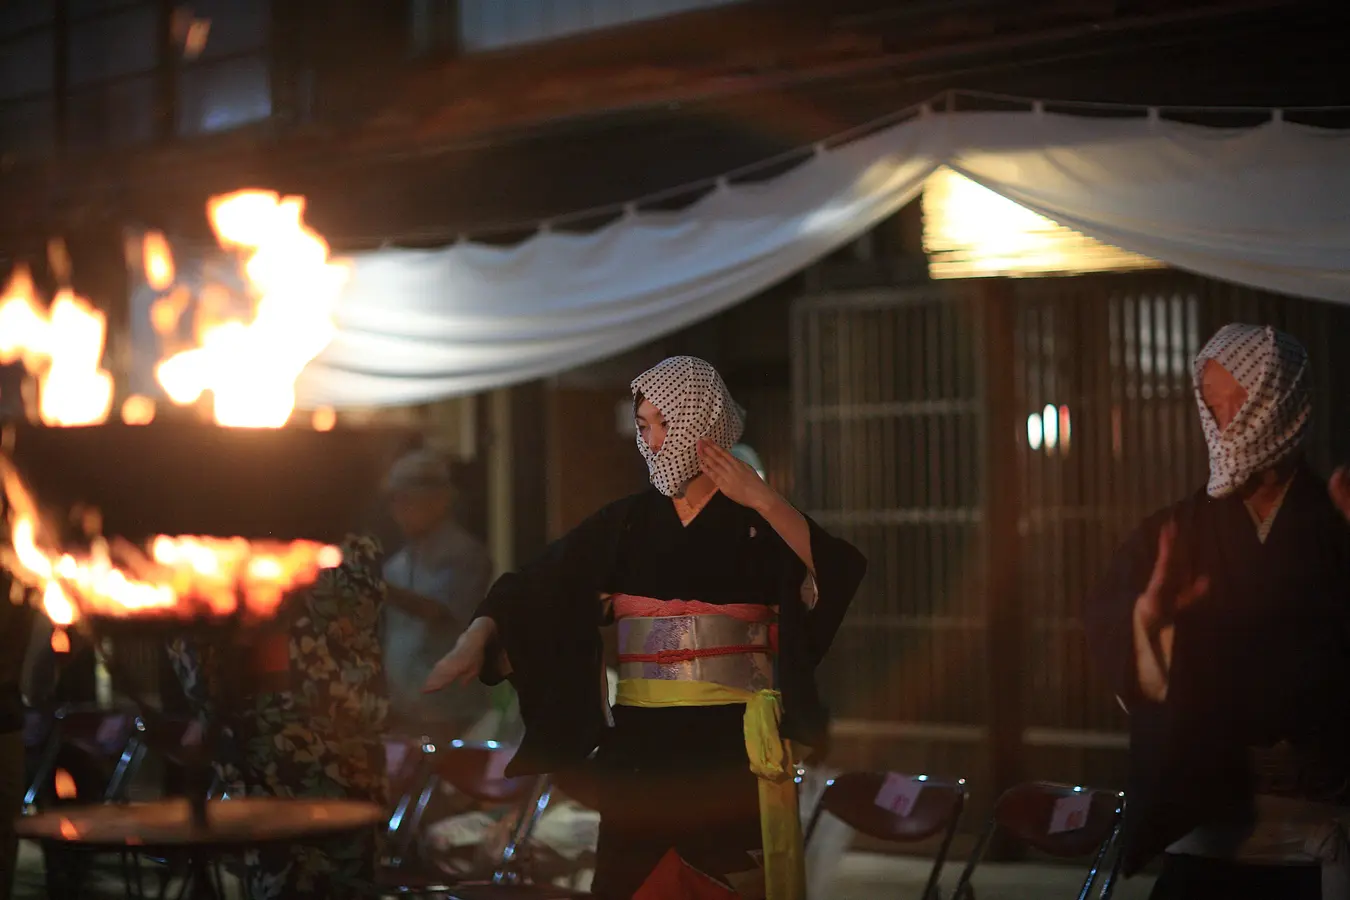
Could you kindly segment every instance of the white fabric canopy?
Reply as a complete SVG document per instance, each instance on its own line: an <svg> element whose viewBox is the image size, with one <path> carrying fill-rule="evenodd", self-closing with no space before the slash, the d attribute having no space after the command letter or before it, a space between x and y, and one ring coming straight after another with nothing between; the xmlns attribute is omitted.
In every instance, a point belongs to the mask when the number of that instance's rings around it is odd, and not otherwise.
<svg viewBox="0 0 1350 900"><path fill-rule="evenodd" d="M417 403L511 384L560 372L629 349L723 310L782 280L873 227L916 197L928 175L944 164L1017 203L1102 241L1216 278L1307 297L1350 303L1350 133L1274 121L1250 129L1215 129L1148 118L1091 118L1033 111L926 113L813 157L781 177L753 184L724 184L681 212L632 212L590 235L543 232L513 248L464 243L433 251L389 249L358 255L338 308L339 336L301 379L303 405L346 407ZM149 292L141 290L138 344L154 338L148 327Z"/></svg>

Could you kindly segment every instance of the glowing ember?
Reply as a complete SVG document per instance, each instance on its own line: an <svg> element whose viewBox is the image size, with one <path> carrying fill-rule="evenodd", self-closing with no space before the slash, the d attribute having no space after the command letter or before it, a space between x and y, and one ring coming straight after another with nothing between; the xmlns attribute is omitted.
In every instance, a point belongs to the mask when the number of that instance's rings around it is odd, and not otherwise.
<svg viewBox="0 0 1350 900"><path fill-rule="evenodd" d="M172 355L157 366L156 377L174 403L189 406L208 391L212 394L215 420L222 425L242 427L282 427L289 419L295 408L295 382L306 365L323 351L335 334L331 308L348 272L344 266L329 261L327 243L303 223L304 199L299 197L281 197L273 192L248 190L212 199L207 212L221 246L246 253L244 269L256 297L252 320L247 322L204 293L198 305L195 326L196 346ZM176 304L170 303L153 315L159 330L182 315Z"/></svg>
<svg viewBox="0 0 1350 900"><path fill-rule="evenodd" d="M167 290L174 283L175 271L171 251L163 234L157 231L146 233L143 243L143 266L148 284L157 291Z"/></svg>
<svg viewBox="0 0 1350 900"><path fill-rule="evenodd" d="M77 795L77 790L75 782L70 773L64 769L58 768L55 773L54 780L55 791L58 798L63 799L75 799Z"/></svg>
<svg viewBox="0 0 1350 900"><path fill-rule="evenodd" d="M101 366L107 318L82 298L65 289L58 292L49 310L42 311L29 273L20 267L15 271L0 300L0 364L10 364L21 359L30 373L37 376L40 387L39 415L44 425L69 426L95 424L106 419L112 403L112 378Z"/></svg>
<svg viewBox="0 0 1350 900"><path fill-rule="evenodd" d="M179 323L191 300L191 295L187 288L180 286L155 300L151 305L150 314L152 327L161 337L170 335L179 327Z"/></svg>
<svg viewBox="0 0 1350 900"><path fill-rule="evenodd" d="M138 395L132 395L125 400L122 406L121 415L123 422L129 425L148 425L153 421L156 409L153 399Z"/></svg>
<svg viewBox="0 0 1350 900"><path fill-rule="evenodd" d="M312 426L316 431L325 432L332 430L336 425L337 419L336 412L332 409L328 407L322 407L315 410L312 415L311 422Z"/></svg>
<svg viewBox="0 0 1350 900"><path fill-rule="evenodd" d="M71 645L69 636L65 629L57 627L52 634L50 644L53 653L60 654L70 653Z"/></svg>

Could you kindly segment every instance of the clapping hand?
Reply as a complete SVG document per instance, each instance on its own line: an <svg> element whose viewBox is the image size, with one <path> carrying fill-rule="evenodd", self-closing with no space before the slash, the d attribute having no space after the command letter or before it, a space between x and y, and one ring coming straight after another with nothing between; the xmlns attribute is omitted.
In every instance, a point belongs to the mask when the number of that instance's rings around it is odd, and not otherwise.
<svg viewBox="0 0 1350 900"><path fill-rule="evenodd" d="M1177 614L1208 594L1209 578L1203 574L1177 587L1178 574L1175 547L1178 531L1176 522L1168 522L1162 529L1159 536L1157 554L1149 583L1136 600L1134 611L1136 619L1149 635L1155 635L1163 628L1171 624Z"/></svg>

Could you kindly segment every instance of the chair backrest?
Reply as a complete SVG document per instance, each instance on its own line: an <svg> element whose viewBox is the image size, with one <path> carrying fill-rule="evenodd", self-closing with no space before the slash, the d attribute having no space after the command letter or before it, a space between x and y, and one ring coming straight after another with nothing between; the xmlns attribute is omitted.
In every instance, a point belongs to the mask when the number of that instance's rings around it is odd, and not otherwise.
<svg viewBox="0 0 1350 900"><path fill-rule="evenodd" d="M144 751L138 739L144 727L134 709L101 707L93 704L68 704L55 712L36 771L24 798L25 807L31 809L51 800L49 789L64 751L73 750L90 761L103 779L101 800L121 800Z"/></svg>
<svg viewBox="0 0 1350 900"><path fill-rule="evenodd" d="M536 787L537 779L533 777L508 778L503 772L514 751L495 742L470 742L455 740L445 744L434 745L428 744L433 770L439 778L467 796L480 802L495 804L513 803L521 800Z"/></svg>
<svg viewBox="0 0 1350 900"><path fill-rule="evenodd" d="M820 812L828 812L856 831L876 839L899 843L917 842L948 832L960 818L967 793L963 783L942 781L923 776L913 776L882 772L851 772L838 775L828 783L812 821L813 825Z"/></svg>
<svg viewBox="0 0 1350 900"><path fill-rule="evenodd" d="M399 796L413 787L412 783L421 768L421 758L424 738L400 735L387 735L383 740L385 751L386 772L391 796Z"/></svg>
<svg viewBox="0 0 1350 900"><path fill-rule="evenodd" d="M189 716L157 715L144 729L140 738L151 752L172 765L181 767L186 765L192 760L183 742L189 729L195 720Z"/></svg>
<svg viewBox="0 0 1350 900"><path fill-rule="evenodd" d="M515 869L517 850L523 845L548 803L549 789L548 779L536 777L507 778L504 771L514 751L496 742L471 742L459 740L438 743L428 737L389 735L385 737L386 768L394 801L386 825L385 838L387 851L383 863L392 869L398 869L408 861L420 830L423 815L438 783L446 783L474 801L492 805L518 805L517 822L494 877L494 881L508 877Z"/></svg>
<svg viewBox="0 0 1350 900"><path fill-rule="evenodd" d="M1117 841L1125 800L1124 795L1118 792L1046 782L1032 782L1015 786L1004 792L995 805L995 809L953 890L953 900L968 900L974 873L996 831L1002 831L1023 844L1055 857L1064 858L1090 857L1090 864L1078 893L1079 900L1087 900L1102 871L1103 865ZM1101 885L1100 900L1110 900L1119 867L1119 854L1115 863L1108 871Z"/></svg>
<svg viewBox="0 0 1350 900"><path fill-rule="evenodd" d="M126 708L107 708L88 705L70 705L57 710L55 736L64 744L75 747L98 760L113 762L122 755L132 737L142 729L135 710Z"/></svg>
<svg viewBox="0 0 1350 900"><path fill-rule="evenodd" d="M1035 782L1018 785L1006 791L997 802L993 816L996 826L1027 845L1049 855L1062 858L1086 857L1096 853L1112 838L1123 812L1124 796L1118 792L1047 782Z"/></svg>
<svg viewBox="0 0 1350 900"><path fill-rule="evenodd" d="M55 721L54 712L29 708L25 708L24 713L23 735L22 739L25 750L39 750L45 745Z"/></svg>

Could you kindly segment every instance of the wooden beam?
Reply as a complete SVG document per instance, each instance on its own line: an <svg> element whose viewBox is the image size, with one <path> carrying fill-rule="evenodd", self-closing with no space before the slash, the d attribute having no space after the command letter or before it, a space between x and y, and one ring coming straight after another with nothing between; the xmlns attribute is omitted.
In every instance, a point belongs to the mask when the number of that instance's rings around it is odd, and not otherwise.
<svg viewBox="0 0 1350 900"><path fill-rule="evenodd" d="M984 568L986 583L986 651L989 661L987 693L990 770L987 785L995 797L1025 778L1024 730L1025 668L1022 655L1027 633L1025 612L1021 591L1019 516L1022 498L1018 403L1014 379L1016 321L1013 290L1007 279L985 279L978 282L982 345L984 428L982 444L984 453ZM1005 858L1015 850L1010 846L999 846L989 852Z"/></svg>
<svg viewBox="0 0 1350 900"><path fill-rule="evenodd" d="M1140 31L1161 31L1295 5L1297 0L1193 0L1148 14L1114 16L1114 4L1064 4L1058 0L1041 0L1003 16L969 10L942 14L892 30L839 28L823 17L790 19L754 7L734 17L731 11L717 11L636 25L532 48L466 57L402 81L398 101L374 116L391 127L409 127L431 141L543 121L675 104L702 103L886 71L905 72L981 57L1030 53L1046 47L1073 45L1076 52Z"/></svg>
<svg viewBox="0 0 1350 900"><path fill-rule="evenodd" d="M155 122L154 133L156 141L167 144L174 140L177 130L177 118L179 103L177 78L179 46L174 31L174 21L178 11L176 0L158 0L156 25L157 51L154 85L155 104L154 109Z"/></svg>
<svg viewBox="0 0 1350 900"><path fill-rule="evenodd" d="M492 147L510 144L515 155L528 146L553 159L563 143L603 145L610 156L623 152L608 131L621 121L631 134L634 123L650 118L652 130L699 130L715 143L715 125L725 121L727 131L762 138L765 151L740 160L711 147L700 156L711 166L734 166L819 139L956 83L1015 92L1044 92L1047 82L1061 83L1070 65L1033 67L1031 53L1051 55L1070 45L1076 53L1117 54L1120 63L1098 69L1135 86L1133 97L1185 96L1181 83L1216 76L1207 65L1190 77L1148 75L1139 41L1181 41L1204 34L1207 47L1228 36L1214 27L1240 10L1268 12L1225 20L1235 29L1285 28L1282 47L1327 31L1314 16L1272 15L1286 0L1249 0L1240 4L1205 4L1200 20L1194 2L1184 7L1188 27L1180 27L1177 14L1118 20L1107 29L1087 29L1106 38L1094 41L1081 30L1065 29L930 47L899 54L855 54L793 69L732 73L707 69L685 72L667 84L627 83L601 71L577 74L580 94L547 103L524 94L492 96L425 121L374 122L348 127L314 124L275 132L273 123L188 143L32 163L0 163L0 188L7 200L1 230L50 229L79 214L122 220L177 208L194 216L205 195L251 182L323 197L329 184L342 184L367 197L380 182L393 210L413 205L427 210L397 213L407 226L378 226L389 237L412 239L419 229L489 225L505 217L548 215L594 204L598 197L534 204L499 191L509 202L500 214L457 214L454 196L425 203L408 194L407 182L415 174L432 192L459 177L482 178L466 170ZM1292 66L1290 50L1282 56L1300 76L1279 93L1279 102L1330 102L1329 81L1310 72L1311 63ZM962 67L1015 65L1016 73L996 70L987 79L949 74ZM681 182L690 166L686 161L635 194ZM1247 97L1253 88L1232 85L1222 96ZM1126 38L1135 43L1134 60L1119 55ZM1103 90L1101 77L1082 89L1095 96ZM1302 55L1320 59L1328 54L1309 50Z"/></svg>
<svg viewBox="0 0 1350 900"><path fill-rule="evenodd" d="M69 47L70 41L69 16L69 0L55 0L53 7L53 29L52 33L53 47L54 134L57 153L63 153L67 144L69 95Z"/></svg>

